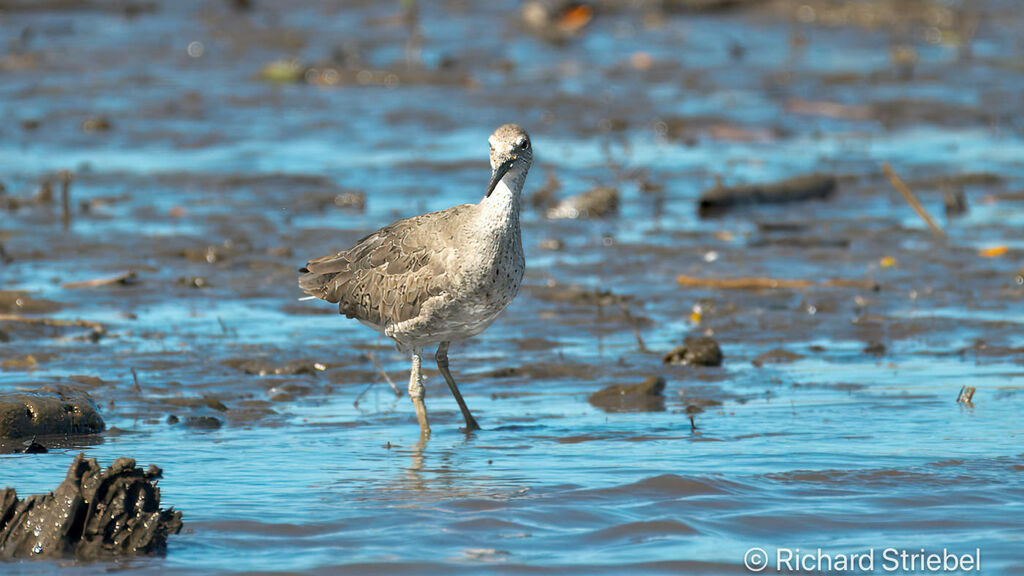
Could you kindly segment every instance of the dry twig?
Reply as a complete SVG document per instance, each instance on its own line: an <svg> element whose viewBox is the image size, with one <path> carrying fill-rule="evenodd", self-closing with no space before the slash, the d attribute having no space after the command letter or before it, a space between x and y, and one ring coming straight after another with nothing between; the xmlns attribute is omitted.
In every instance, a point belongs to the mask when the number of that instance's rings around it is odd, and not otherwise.
<svg viewBox="0 0 1024 576"><path fill-rule="evenodd" d="M61 286L65 289L72 289L91 288L117 284L128 285L134 283L137 278L135 271L130 271L113 277L94 279L85 281L66 283Z"/></svg>
<svg viewBox="0 0 1024 576"><path fill-rule="evenodd" d="M907 202L928 226L937 238L944 239L946 236L944 232L926 210L911 190L899 177L891 166L887 163L883 163L882 167L894 188L899 191Z"/></svg>

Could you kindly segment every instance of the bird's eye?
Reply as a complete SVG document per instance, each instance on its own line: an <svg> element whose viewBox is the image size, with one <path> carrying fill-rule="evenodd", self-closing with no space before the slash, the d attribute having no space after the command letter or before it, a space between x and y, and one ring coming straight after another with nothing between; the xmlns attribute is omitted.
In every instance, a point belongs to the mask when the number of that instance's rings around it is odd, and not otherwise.
<svg viewBox="0 0 1024 576"><path fill-rule="evenodd" d="M522 150L526 150L530 148L530 143L528 140L524 141L519 145Z"/></svg>

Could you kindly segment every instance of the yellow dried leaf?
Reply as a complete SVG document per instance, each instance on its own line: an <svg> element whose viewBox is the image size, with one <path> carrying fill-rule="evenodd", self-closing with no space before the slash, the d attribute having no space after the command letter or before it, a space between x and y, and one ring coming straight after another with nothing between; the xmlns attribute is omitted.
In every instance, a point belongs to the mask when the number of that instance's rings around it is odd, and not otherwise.
<svg viewBox="0 0 1024 576"><path fill-rule="evenodd" d="M1001 256L1007 253L1009 249L1008 246L1002 245L983 249L979 251L980 256L986 258L993 258Z"/></svg>
<svg viewBox="0 0 1024 576"><path fill-rule="evenodd" d="M558 27L567 32L575 32L582 28L589 23L593 16L593 9L585 5L579 5L568 10L561 14L558 19Z"/></svg>
<svg viewBox="0 0 1024 576"><path fill-rule="evenodd" d="M883 268L888 268L892 267L896 265L896 259L891 256L884 256L880 261L880 266Z"/></svg>

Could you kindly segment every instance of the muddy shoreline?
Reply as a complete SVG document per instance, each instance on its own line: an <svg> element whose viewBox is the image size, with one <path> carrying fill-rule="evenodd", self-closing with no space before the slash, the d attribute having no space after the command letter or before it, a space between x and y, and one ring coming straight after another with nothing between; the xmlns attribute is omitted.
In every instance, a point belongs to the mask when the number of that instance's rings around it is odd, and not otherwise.
<svg viewBox="0 0 1024 576"><path fill-rule="evenodd" d="M1023 529L1013 512L1022 466L1016 423L1024 401L1024 242L1024 149L1018 8L1013 2L769 2L593 3L590 10L528 14L520 3L425 5L415 15L387 3L188 2L147 3L0 2L0 199L0 436L0 486L42 495L58 485L79 452L105 463L126 455L162 466L161 506L185 511L189 526L168 541L167 554L115 565L130 574L256 572L438 572L736 573L748 546L880 545L981 548L993 570L1013 571L1020 562L1005 536ZM528 276L511 309L483 335L452 347L452 370L484 430L469 438L457 432L461 416L438 373L427 370L427 399L436 436L420 446L408 398L396 398L381 372L402 387L409 362L373 333L322 303L299 302L295 269L310 257L342 248L393 219L476 200L487 180L485 135L509 120L528 127L537 152L522 213ZM943 233L934 234L881 168L887 162ZM4 564L16 574L88 571L90 567ZM977 389L970 403L955 401L965 384Z"/></svg>

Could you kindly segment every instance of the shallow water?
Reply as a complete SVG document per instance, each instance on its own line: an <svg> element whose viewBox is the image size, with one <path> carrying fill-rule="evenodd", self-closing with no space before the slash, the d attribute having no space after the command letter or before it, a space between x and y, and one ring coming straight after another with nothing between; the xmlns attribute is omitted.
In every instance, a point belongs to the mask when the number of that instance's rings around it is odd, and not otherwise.
<svg viewBox="0 0 1024 576"><path fill-rule="evenodd" d="M61 231L59 202L0 213L0 239L13 261L1 265L3 286L64 304L52 317L102 322L108 333L96 343L80 338L84 329L35 329L0 323L11 339L0 346L2 360L36 356L38 367L0 370L0 391L96 375L104 381L91 389L111 430L46 455L0 455L0 482L24 495L53 489L79 449L107 464L122 454L163 467L163 502L184 511L185 532L170 539L167 556L96 565L44 561L5 564L3 574L121 573L744 573L743 555L751 547L857 552L888 547L980 553L986 573L1021 573L1024 349L1024 289L1015 281L1024 255L1024 139L1019 9L1011 2L972 3L979 21L969 60L951 43L930 44L928 20L960 22L959 5L923 2L900 19L871 28L798 23L796 3L712 14L599 13L582 37L558 48L517 30L515 4L422 6L423 59L432 70L450 58L447 71L403 76L405 28L386 23L395 5L304 4L235 14L226 3L167 2L131 19L114 10L1 12L0 177L10 195L27 200L55 169L74 170L72 230ZM468 438L442 379L428 371L428 403L435 435L422 445L407 398L396 399L364 353L370 349L401 387L408 364L384 339L317 302L296 302L295 268L399 217L478 199L487 178L484 139L507 120L526 125L538 152L527 194L557 176L561 198L603 183L620 189L620 215L597 221L557 221L528 206L522 222L529 269L523 290L505 315L479 338L452 346L452 370L484 430ZM813 171L839 174L839 194L827 202L743 209L709 221L697 218L694 200L720 176L727 184L774 180ZM395 68L398 87L273 85L256 78L267 61L288 56L320 67L337 45L373 68ZM873 280L881 289L831 286L758 292L679 288L676 275ZM971 211L958 218L939 218L950 240L939 244L880 173L880 163L890 162L938 216L944 190L963 188ZM667 378L664 412L604 413L586 397L607 385L638 382L655 373ZM663 366L659 357L689 335L711 332L726 353L723 368ZM641 352L621 308L566 294L572 285L624 295L650 353ZM137 271L139 284L74 290L61 285L129 271ZM898 79L889 43L913 45L918 58L910 81ZM261 376L242 366L255 359L273 367L320 362L326 370ZM845 118L795 112L796 100L843 104ZM366 211L336 208L334 198L349 189L366 192ZM803 355L791 363L752 365L756 356L780 348ZM189 416L213 416L223 424L213 431L185 425ZM972 407L953 402L962 385L978 387ZM109 117L110 131L83 132L83 120ZM696 419L692 431L686 406L714 400ZM649 69L629 64L638 50L652 56ZM978 249L1008 245L1001 257L983 258ZM565 250L544 250L540 241L558 238ZM201 41L203 56L191 59L186 47Z"/></svg>

